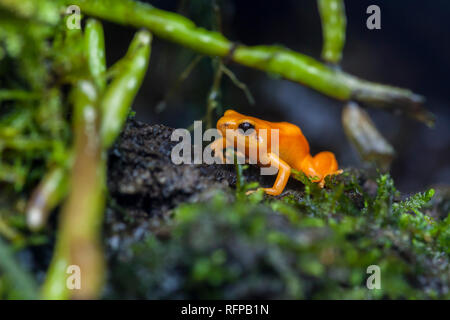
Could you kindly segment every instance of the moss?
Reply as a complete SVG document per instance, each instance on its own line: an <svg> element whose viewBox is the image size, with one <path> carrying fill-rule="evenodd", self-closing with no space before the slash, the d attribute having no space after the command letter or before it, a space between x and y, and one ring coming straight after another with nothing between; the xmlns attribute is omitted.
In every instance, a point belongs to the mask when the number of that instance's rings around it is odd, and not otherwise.
<svg viewBox="0 0 450 320"><path fill-rule="evenodd" d="M179 206L175 211L171 238L161 240L151 235L144 243L133 244L133 254L124 260L114 262L107 297L132 298L254 298L325 299L449 298L448 218L436 222L421 212L428 204L433 195L434 190L414 195L402 201L398 201L399 196L389 175L378 176L376 193L370 196L359 183L354 172L327 180L327 188L321 189L298 172L296 177L305 183L303 197L284 196L276 199L256 193L250 197L241 197L246 185L240 185L233 201L221 194L206 202ZM381 270L381 290L366 289L367 269L369 265L378 265Z"/></svg>
<svg viewBox="0 0 450 320"><path fill-rule="evenodd" d="M66 101L63 74L62 66L81 66L82 62L76 57L80 50L77 45L63 43L63 39L68 31L62 26L56 27L55 23L60 17L58 6L49 2L40 1L36 8L24 5L16 14L12 14L4 8L0 8L0 103L2 107L0 114L0 184L4 190L11 190L17 195L35 185L51 165L63 163L67 158L67 151L70 140L70 126L68 116L68 105ZM27 19L34 9L38 10L39 20ZM74 72L75 67L69 71Z"/></svg>

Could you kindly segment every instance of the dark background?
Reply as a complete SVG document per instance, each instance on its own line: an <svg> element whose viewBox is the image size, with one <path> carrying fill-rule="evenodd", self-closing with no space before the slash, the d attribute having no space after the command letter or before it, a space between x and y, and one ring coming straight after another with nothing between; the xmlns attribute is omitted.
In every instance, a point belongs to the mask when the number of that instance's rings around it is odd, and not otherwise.
<svg viewBox="0 0 450 320"><path fill-rule="evenodd" d="M450 184L450 118L448 93L449 89L450 39L450 0L435 0L431 1L411 0L384 1L346 0L347 24L347 38L342 65L345 71L368 80L409 88L427 98L426 107L436 115L436 124L433 130L413 120L374 109L368 109L378 128L394 147L397 153L391 172L399 189L405 192L418 191L435 184ZM334 152L341 166L361 166L358 156L345 137L341 122L342 102L328 98L310 89L289 81L276 79L262 72L232 64L231 68L242 82L247 84L256 101L255 105L251 106L242 91L236 87L225 77L223 81L221 102L224 110L232 108L240 112L272 121L288 121L300 126L310 143L313 154L319 151L328 150ZM187 127L204 116L206 108L206 98L212 82L213 72L211 59L204 59L171 97L165 99L179 76L195 56L194 52L155 37L149 71L134 105L137 119L150 123L160 123L177 128ZM319 59L322 45L322 34L316 0L240 0L218 0L221 6L222 32L230 40L249 45L266 44L279 44ZM148 2L159 8L179 12L193 20L197 25L210 29L212 19L211 0L157 0ZM105 30L109 65L124 55L135 30L107 23ZM367 30L366 25L366 9L371 3L381 7L381 30ZM165 109L158 112L156 106L166 100Z"/></svg>

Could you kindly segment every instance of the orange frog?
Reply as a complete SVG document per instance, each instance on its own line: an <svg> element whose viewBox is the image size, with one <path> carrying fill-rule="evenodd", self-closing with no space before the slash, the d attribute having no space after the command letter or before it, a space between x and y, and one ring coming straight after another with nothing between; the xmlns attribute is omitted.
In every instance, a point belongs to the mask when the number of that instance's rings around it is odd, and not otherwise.
<svg viewBox="0 0 450 320"><path fill-rule="evenodd" d="M286 122L272 122L261 120L257 118L244 115L232 110L227 110L224 115L217 121L217 128L223 137L215 140L210 146L219 157L224 161L223 150L228 146L233 146L238 156L245 157L249 162L278 168L278 175L272 188L262 188L268 195L277 195L281 194L286 185L291 173L291 168L304 172L313 182L317 182L323 188L325 176L339 174L343 171L338 169L338 164L333 153L325 151L319 153L313 157L310 154L309 144L299 127L293 124ZM278 139L272 139L273 131L270 129L277 129L278 133ZM278 140L278 153L271 143L276 143ZM263 131L260 129L267 129Z"/></svg>

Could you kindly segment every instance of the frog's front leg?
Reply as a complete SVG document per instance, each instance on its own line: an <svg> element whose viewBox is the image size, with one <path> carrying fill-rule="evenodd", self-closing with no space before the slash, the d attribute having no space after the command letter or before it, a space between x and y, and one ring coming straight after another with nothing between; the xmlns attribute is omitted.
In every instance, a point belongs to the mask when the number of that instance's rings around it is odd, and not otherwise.
<svg viewBox="0 0 450 320"><path fill-rule="evenodd" d="M227 156L226 158L223 151L226 147L226 141L227 140L222 137L221 138L214 140L209 146L214 152L214 156L219 158L222 161L221 164L234 164L234 159L235 158ZM232 151L234 152L234 154L238 157L239 161L238 163L247 163L245 154L242 150L236 149ZM228 161L227 163L227 159L229 159Z"/></svg>
<svg viewBox="0 0 450 320"><path fill-rule="evenodd" d="M289 179L291 171L291 167L284 161L276 155L272 153L270 153L267 155L270 165L278 168L278 174L275 182L272 188L259 188L263 190L268 194L275 196L281 194L285 187ZM254 190L247 192L247 194L254 192Z"/></svg>
<svg viewBox="0 0 450 320"><path fill-rule="evenodd" d="M219 158L222 162L220 163L225 164L225 162L226 164L225 159L223 152L224 147L225 149L226 144L226 140L222 137L213 141L209 146L214 152L214 156Z"/></svg>

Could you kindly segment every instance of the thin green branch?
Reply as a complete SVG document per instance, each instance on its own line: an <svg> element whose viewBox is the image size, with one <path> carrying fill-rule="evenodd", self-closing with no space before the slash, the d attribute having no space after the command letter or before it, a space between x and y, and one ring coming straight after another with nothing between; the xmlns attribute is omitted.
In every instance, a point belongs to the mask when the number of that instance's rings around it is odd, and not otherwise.
<svg viewBox="0 0 450 320"><path fill-rule="evenodd" d="M141 84L148 65L150 54L151 34L145 30L138 32L131 43L126 56L115 64L109 74L114 77L102 95L100 90L104 79L104 53L98 52L103 50L102 31L101 25L93 22L85 36L86 49L94 51L88 53L89 67L89 78L77 81L71 95L74 107L73 128L75 139L73 151L74 162L70 176L70 193L63 207L55 252L43 286L42 297L48 299L82 298L86 299L97 298L101 293L104 275L104 264L100 233L104 210L106 181L106 159L105 150L109 148L119 134L128 114L134 98ZM67 269L71 265L79 266L81 274L81 290L71 291L66 287Z"/></svg>
<svg viewBox="0 0 450 320"><path fill-rule="evenodd" d="M46 223L50 213L62 200L66 195L67 192L68 168L57 166L48 171L45 176L33 192L28 202L26 213L28 226L32 231L40 230Z"/></svg>
<svg viewBox="0 0 450 320"><path fill-rule="evenodd" d="M21 100L25 101L30 100L37 100L42 97L37 93L21 90L9 90L4 89L0 90L0 102L4 100Z"/></svg>
<svg viewBox="0 0 450 320"><path fill-rule="evenodd" d="M239 80L233 72L228 68L224 65L222 65L222 67L223 73L227 75L228 77L233 83L236 86L244 92L248 101L251 105L255 105L255 100L253 96L248 88L246 84Z"/></svg>
<svg viewBox="0 0 450 320"><path fill-rule="evenodd" d="M223 63L221 59L213 59L212 64L213 62L213 67L215 71L212 85L207 97L206 128L213 128L213 111L219 106L220 88L221 81L223 72L223 68L221 67Z"/></svg>
<svg viewBox="0 0 450 320"><path fill-rule="evenodd" d="M130 0L58 0L67 5L72 4L79 5L83 13L114 22L139 28L144 27L152 31L156 36L182 45L202 54L225 58L243 65L279 75L289 80L303 84L331 97L341 100L354 100L361 103L383 108L399 110L416 119L432 125L434 120L432 114L422 107L424 101L423 97L414 93L409 90L365 81L343 72L328 67L312 58L288 49L272 46L255 46L235 45L220 33L206 30L198 27L190 20L178 14L157 9L150 5Z"/></svg>
<svg viewBox="0 0 450 320"><path fill-rule="evenodd" d="M55 251L43 288L43 299L64 299L76 297L86 299L97 298L102 288L104 263L101 247L100 232L104 209L105 169L106 171L105 160L99 134L99 110L98 93L93 82L86 80L80 80L72 92L74 107L73 123L75 140L74 152L75 158L70 180L70 193L61 214ZM81 290L70 291L66 284L67 276L67 267L74 264L79 267L82 274L80 278L81 284Z"/></svg>
<svg viewBox="0 0 450 320"><path fill-rule="evenodd" d="M323 43L322 56L323 60L334 64L338 64L342 57L342 51L345 44L346 20L344 0L317 0L322 24Z"/></svg>
<svg viewBox="0 0 450 320"><path fill-rule="evenodd" d="M198 64L205 56L201 55L196 55L194 58L187 66L178 77L171 86L170 88L165 95L164 99L159 102L156 106L155 108L156 112L162 112L165 108L167 104L167 100L168 101L172 98L179 87L189 76Z"/></svg>
<svg viewBox="0 0 450 320"><path fill-rule="evenodd" d="M150 58L152 34L145 30L141 30L135 35L125 56L114 65L108 73L115 77L105 91L101 104L102 118L100 132L103 142L104 148L109 148L120 133L130 111L135 97L141 85L147 70Z"/></svg>
<svg viewBox="0 0 450 320"><path fill-rule="evenodd" d="M14 15L27 19L29 18L33 18L39 22L44 23L51 25L57 24L60 18L58 10L58 3L54 1L42 0L24 0L20 1L14 0L0 0L0 6L5 8L14 12Z"/></svg>
<svg viewBox="0 0 450 320"><path fill-rule="evenodd" d="M85 45L86 53L88 56L88 63L90 72L98 87L102 92L106 85L106 78L105 74L106 70L106 61L105 52L104 35L103 28L100 22L94 19L89 19L86 24L85 33Z"/></svg>

